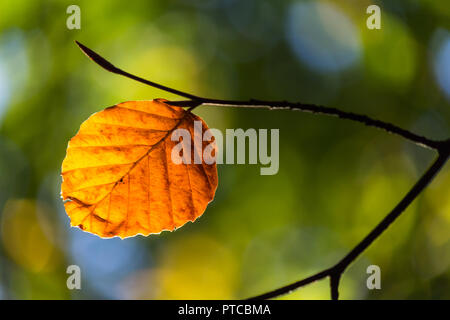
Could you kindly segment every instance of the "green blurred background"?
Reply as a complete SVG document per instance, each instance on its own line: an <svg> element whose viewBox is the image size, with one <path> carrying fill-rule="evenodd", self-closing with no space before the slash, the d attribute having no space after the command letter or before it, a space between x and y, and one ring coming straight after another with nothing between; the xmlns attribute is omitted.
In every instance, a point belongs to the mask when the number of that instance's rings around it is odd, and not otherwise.
<svg viewBox="0 0 450 320"><path fill-rule="evenodd" d="M328 267L342 257L395 205L432 161L436 154L392 135L351 122L296 112L200 107L195 111L213 128L280 128L280 170L276 176L260 176L259 165L220 165L217 196L200 219L172 233L125 239L104 240L70 226L60 198L60 169L68 140L76 133L81 123L91 114L115 103L129 100L177 97L102 70L87 59L73 43L76 39L100 53L125 70L178 89L213 98L287 100L325 105L374 116L438 140L450 137L450 6L449 0L366 1L172 0L168 1L0 1L0 299L78 299L82 298L145 299L212 299L245 298L279 287ZM396 223L349 268L341 282L342 299L450 299L450 169L448 165ZM327 279L282 297L288 299L329 299ZM66 289L66 267L73 264L81 266L82 290ZM381 30L366 29L366 9L371 3L381 6ZM381 266L381 290L366 289L366 267L372 264ZM81 7L81 30L70 30L66 28L67 7L73 3Z"/></svg>

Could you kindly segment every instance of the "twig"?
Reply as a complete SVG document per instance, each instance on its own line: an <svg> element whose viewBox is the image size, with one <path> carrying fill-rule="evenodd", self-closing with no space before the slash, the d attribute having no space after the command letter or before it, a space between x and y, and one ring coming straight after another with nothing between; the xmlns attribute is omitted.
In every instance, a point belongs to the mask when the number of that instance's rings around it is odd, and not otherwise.
<svg viewBox="0 0 450 320"><path fill-rule="evenodd" d="M341 260L337 264L330 268L320 272L314 275L278 289L256 296L249 299L268 299L277 297L288 293L296 289L326 277L330 277L330 285L332 292L332 299L338 299L338 293L339 279L350 264L386 230L417 197L432 180L439 171L444 165L448 159L449 155L448 146L447 151L443 150L435 161L431 166L396 206L374 229Z"/></svg>
<svg viewBox="0 0 450 320"><path fill-rule="evenodd" d="M203 105L231 107L263 108L276 110L281 109L299 110L305 112L335 116L340 118L362 123L368 126L384 130L390 133L398 135L423 147L434 149L439 145L440 141L432 140L390 123L369 117L366 115L343 111L335 108L297 102L279 101L271 101L257 100L253 99L248 101L230 100L214 99L201 97L175 89L147 80L124 71L118 68L98 54L77 41L75 42L85 54L92 60L107 71L124 76L137 81L156 88L190 99L186 101L172 101L170 104L189 107Z"/></svg>
<svg viewBox="0 0 450 320"><path fill-rule="evenodd" d="M75 41L82 51L91 59L99 65L108 71L130 78L137 81L159 89L181 96L187 98L194 100L199 98L195 96L172 88L167 87L145 79L136 76L122 70L116 67L108 61L92 50L88 48L79 42Z"/></svg>
<svg viewBox="0 0 450 320"><path fill-rule="evenodd" d="M188 112L199 106L204 105L230 107L263 108L274 110L284 109L295 110L338 117L364 124L367 126L377 128L402 137L420 146L438 151L438 157L431 166L385 218L359 243L343 258L334 266L317 273L309 277L252 298L250 299L268 299L277 297L324 278L329 277L330 281L331 298L336 301L339 296L339 284L342 275L351 263L363 252L393 223L427 186L448 160L450 152L450 139L440 141L427 138L395 125L391 123L372 118L366 115L343 111L339 109L297 102L253 100L246 101L214 99L201 97L162 85L139 77L124 71L116 67L97 53L76 41L81 50L91 59L106 70L177 95L190 99L181 101L170 101L171 104L185 107L189 107Z"/></svg>

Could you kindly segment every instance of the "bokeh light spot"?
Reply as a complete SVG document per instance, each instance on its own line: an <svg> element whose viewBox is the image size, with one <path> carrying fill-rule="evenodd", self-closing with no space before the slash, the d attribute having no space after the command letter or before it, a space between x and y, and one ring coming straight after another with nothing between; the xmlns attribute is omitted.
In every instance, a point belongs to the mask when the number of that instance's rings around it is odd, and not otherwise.
<svg viewBox="0 0 450 320"><path fill-rule="evenodd" d="M370 74L372 79L379 85L379 81L394 89L407 87L413 79L417 68L417 49L416 44L407 26L398 19L391 16L387 13L383 13L383 20L381 30L375 30L364 29L362 34L365 51L365 66Z"/></svg>
<svg viewBox="0 0 450 320"><path fill-rule="evenodd" d="M137 238L133 238L122 240L118 238L106 239L102 239L97 236L84 232L76 228L70 228L70 252L71 254L70 263L77 265L81 268L82 274L88 287L96 292L97 296L105 297L113 299L118 299L122 297L119 291L119 285L125 276L140 269L145 267L145 263L148 259L146 254L139 244Z"/></svg>
<svg viewBox="0 0 450 320"><path fill-rule="evenodd" d="M433 69L436 80L448 100L450 100L450 32L439 29L435 34L433 38L433 42L438 42L437 47L437 51L434 56L432 61L433 65Z"/></svg>
<svg viewBox="0 0 450 320"><path fill-rule="evenodd" d="M357 30L350 19L336 6L323 2L303 2L301 3L294 3L289 9L286 32L289 43L294 52L299 59L310 67L320 72L337 72L349 68L359 60L361 51L360 44L359 35Z"/></svg>
<svg viewBox="0 0 450 320"><path fill-rule="evenodd" d="M60 261L59 253L47 238L40 227L39 223L43 223L43 221L38 221L37 210L49 210L43 204L30 200L21 199L21 200L16 199L14 200L9 200L6 204L2 214L1 226L3 243L7 252L14 262L26 269L35 272L45 272L53 270Z"/></svg>

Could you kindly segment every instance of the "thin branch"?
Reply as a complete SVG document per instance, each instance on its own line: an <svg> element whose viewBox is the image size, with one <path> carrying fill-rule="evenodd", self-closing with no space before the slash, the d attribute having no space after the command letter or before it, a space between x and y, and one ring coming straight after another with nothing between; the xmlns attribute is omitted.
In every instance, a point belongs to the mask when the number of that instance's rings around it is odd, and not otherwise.
<svg viewBox="0 0 450 320"><path fill-rule="evenodd" d="M75 41L81 50L93 61L106 70L110 72L124 76L137 81L156 88L178 95L187 98L195 100L199 98L194 95L177 90L139 77L131 74L116 67L111 63L95 52L77 41Z"/></svg>
<svg viewBox="0 0 450 320"><path fill-rule="evenodd" d="M330 277L330 285L333 299L338 299L338 293L339 279L351 263L377 239L402 213L426 187L445 164L449 156L449 151L448 146L446 148L442 147L438 157L431 166L416 183L389 214L359 243L343 258L334 266L309 277L285 286L254 297L249 299L268 299L278 297L289 293L289 292L326 277Z"/></svg>
<svg viewBox="0 0 450 320"><path fill-rule="evenodd" d="M348 112L335 108L297 102L279 101L266 101L253 99L248 101L220 100L216 99L200 98L203 99L202 105L207 105L229 107L242 107L263 108L273 110L278 110L283 109L294 110L316 114L335 116L339 118L358 122L370 127L374 127L402 137L420 146L431 149L437 149L441 141L433 140L417 134L397 126L391 123L372 118L366 115Z"/></svg>
<svg viewBox="0 0 450 320"><path fill-rule="evenodd" d="M342 273L337 272L330 275L330 283L331 299L334 300L338 300L339 296L339 285L342 274Z"/></svg>
<svg viewBox="0 0 450 320"><path fill-rule="evenodd" d="M277 110L282 109L296 110L318 114L333 116L361 123L367 126L377 128L404 138L420 146L438 151L437 159L388 215L359 243L343 258L334 266L319 272L309 277L252 298L250 299L265 299L274 298L285 294L316 281L329 277L330 281L331 298L337 300L339 296L339 285L341 277L351 263L357 258L394 222L428 185L448 160L450 152L450 139L440 141L427 138L395 125L391 123L372 118L366 115L343 111L339 109L297 102L252 100L247 101L212 99L197 96L181 91L135 76L116 67L97 53L76 41L81 50L91 59L106 70L177 95L190 99L182 101L170 101L171 104L189 108L189 112L198 106L203 105L229 107L262 108Z"/></svg>
<svg viewBox="0 0 450 320"><path fill-rule="evenodd" d="M361 123L367 126L377 128L402 137L423 147L437 150L440 141L433 140L399 127L391 123L372 118L366 115L343 111L335 108L297 102L279 101L267 101L254 99L247 101L214 99L201 97L159 84L142 78L129 73L118 68L97 53L77 41L75 42L80 48L89 58L107 71L124 76L137 81L162 90L190 99L186 101L172 101L171 104L176 105L190 107L195 107L201 105L205 105L227 107L263 108L276 110L281 109L297 110L317 114L321 114L333 116Z"/></svg>

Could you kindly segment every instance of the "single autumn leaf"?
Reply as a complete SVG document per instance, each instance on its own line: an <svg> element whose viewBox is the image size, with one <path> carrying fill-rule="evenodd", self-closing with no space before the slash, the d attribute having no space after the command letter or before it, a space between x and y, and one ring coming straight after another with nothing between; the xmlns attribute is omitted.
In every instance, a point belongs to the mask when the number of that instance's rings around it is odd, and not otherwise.
<svg viewBox="0 0 450 320"><path fill-rule="evenodd" d="M79 131L69 142L65 159L62 164L62 174L63 180L61 193L66 211L71 220L71 225L106 238L117 236L124 238L139 234L147 235L175 229L201 216L209 202L213 199L218 183L216 163L206 164L203 160L199 163L177 164L171 159L172 149L180 142L171 140L171 135L175 129L186 129L191 135L191 157L203 155L203 150L209 143L202 141L200 148L194 142L194 121L199 121L202 125L202 135L209 128L201 118L182 108L168 104L165 100L157 99L150 101L130 101L119 104L94 114L82 124Z"/></svg>

